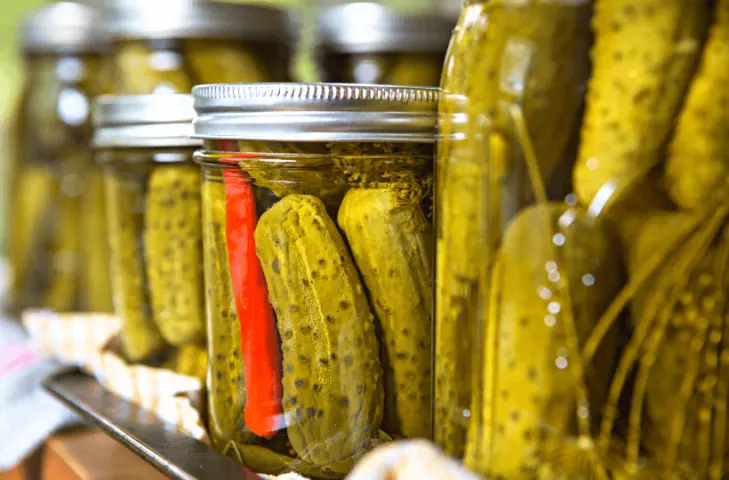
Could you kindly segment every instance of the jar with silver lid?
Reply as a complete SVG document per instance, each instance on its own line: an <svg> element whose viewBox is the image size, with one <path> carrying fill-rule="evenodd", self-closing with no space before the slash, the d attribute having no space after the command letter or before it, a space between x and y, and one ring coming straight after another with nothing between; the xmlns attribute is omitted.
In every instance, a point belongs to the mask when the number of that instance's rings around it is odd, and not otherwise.
<svg viewBox="0 0 729 480"><path fill-rule="evenodd" d="M125 356L132 362L144 361L166 352L168 346L185 347L191 358L184 373L204 377L206 367L202 259L200 180L199 168L192 163L193 152L200 142L192 139L193 98L186 94L152 94L132 96L102 96L95 102L93 145L97 151L96 157L104 172L115 313L122 319L121 337Z"/></svg>
<svg viewBox="0 0 729 480"><path fill-rule="evenodd" d="M203 227L209 358L209 427L214 446L264 474L292 470L317 478L342 478L356 459L375 445L393 437L424 438L431 437L431 337L433 272L432 203L432 168L437 89L336 84L235 84L198 86L193 91L196 104L195 137L203 139L203 150L195 157L202 167Z"/></svg>
<svg viewBox="0 0 729 480"><path fill-rule="evenodd" d="M30 13L22 25L21 33L25 70L25 80L14 123L14 155L9 186L11 198L9 250L13 273L11 303L13 310L40 307L63 311L76 310L111 311L110 291L104 241L91 244L82 240L82 234L103 239L103 202L100 175L94 166L89 152L90 126L90 101L98 92L103 34L97 27L99 13L86 5L74 2L57 2Z"/></svg>
<svg viewBox="0 0 729 480"><path fill-rule="evenodd" d="M234 82L286 81L288 77L288 63L292 46L290 20L283 9L246 4L236 4L205 0L117 0L108 4L106 21L112 47L109 70L114 76L113 94L188 93L194 85L203 83Z"/></svg>
<svg viewBox="0 0 729 480"><path fill-rule="evenodd" d="M438 86L440 79L443 61L456 20L442 13L399 13L375 2L351 2L324 8L318 19L316 29L316 52L321 76L325 81L378 84Z"/></svg>

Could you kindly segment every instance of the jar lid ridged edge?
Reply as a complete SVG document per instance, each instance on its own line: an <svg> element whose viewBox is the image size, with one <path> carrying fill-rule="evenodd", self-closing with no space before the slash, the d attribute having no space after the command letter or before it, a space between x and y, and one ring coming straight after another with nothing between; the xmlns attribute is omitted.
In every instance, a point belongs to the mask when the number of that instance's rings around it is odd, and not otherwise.
<svg viewBox="0 0 729 480"><path fill-rule="evenodd" d="M273 83L267 84L252 83L248 84L221 84L199 85L193 88L192 93L198 106L200 102L213 101L238 100L238 101L255 99L259 101L277 100L283 103L300 102L318 103L324 106L329 102L366 101L381 101L404 104L420 104L437 106L439 89L432 87L421 87L386 85L341 84Z"/></svg>

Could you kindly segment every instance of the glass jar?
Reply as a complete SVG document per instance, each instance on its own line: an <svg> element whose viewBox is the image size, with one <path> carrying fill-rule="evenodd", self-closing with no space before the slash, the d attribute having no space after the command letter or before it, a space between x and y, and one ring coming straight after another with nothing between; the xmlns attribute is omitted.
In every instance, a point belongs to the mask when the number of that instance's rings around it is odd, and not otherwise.
<svg viewBox="0 0 729 480"><path fill-rule="evenodd" d="M288 19L284 10L269 7L202 0L120 0L111 3L108 24L112 49L107 68L114 74L114 94L189 93L194 85L221 82L287 81L292 39Z"/></svg>
<svg viewBox="0 0 729 480"><path fill-rule="evenodd" d="M410 14L398 13L380 4L373 2L354 2L328 7L321 12L317 24L316 48L322 77L325 81L336 82L426 86L435 86L439 84L444 58L454 21L446 16L437 14Z"/></svg>
<svg viewBox="0 0 729 480"><path fill-rule="evenodd" d="M726 222L729 200L724 187L729 169L718 167L715 138L729 123L720 110L724 72L716 63L726 53L729 2L660 2L638 5L629 1L597 2L574 0L488 2L466 1L446 59L439 107L436 206L437 244L434 433L436 443L485 478L720 478L727 472L726 407L729 397L726 340ZM680 193L703 194L703 201L692 204Z"/></svg>
<svg viewBox="0 0 729 480"><path fill-rule="evenodd" d="M262 474L293 470L317 478L342 478L365 451L390 438L431 438L432 329L432 172L437 89L326 84L254 84L197 86L195 136L204 139L203 151L197 156L203 175L203 223L209 352L209 428L214 446Z"/></svg>
<svg viewBox="0 0 729 480"><path fill-rule="evenodd" d="M13 270L11 308L16 311L31 307L64 311L77 310L111 312L111 293L105 240L88 241L83 238L105 239L105 227L101 221L104 201L99 188L99 174L92 160L89 147L91 133L89 100L99 92L100 52L105 40L96 26L99 14L81 3L59 2L32 12L23 25L22 31L26 78L18 111L13 181L10 186L11 204L9 235L10 259Z"/></svg>
<svg viewBox="0 0 729 480"><path fill-rule="evenodd" d="M203 287L200 176L199 168L192 163L192 154L199 141L189 139L194 111L191 96L182 94L156 94L131 96L102 96L96 102L94 115L95 131L93 142L98 151L97 159L104 169L106 199L115 313L122 319L121 335L124 352L128 360L135 362L146 360L165 351L167 346L202 345L205 341L205 324Z"/></svg>

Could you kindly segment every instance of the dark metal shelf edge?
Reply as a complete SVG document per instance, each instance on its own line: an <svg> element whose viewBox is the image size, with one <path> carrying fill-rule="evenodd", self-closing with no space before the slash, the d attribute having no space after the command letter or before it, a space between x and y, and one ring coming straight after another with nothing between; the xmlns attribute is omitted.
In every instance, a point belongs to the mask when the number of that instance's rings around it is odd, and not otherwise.
<svg viewBox="0 0 729 480"><path fill-rule="evenodd" d="M43 384L44 389L65 404L85 420L105 431L108 435L128 448L168 477L181 480L216 480L220 479L241 480L261 480L259 476L213 450L209 445L187 436L171 425L164 422L154 414L104 389L95 379L76 370L67 370L48 377Z"/></svg>

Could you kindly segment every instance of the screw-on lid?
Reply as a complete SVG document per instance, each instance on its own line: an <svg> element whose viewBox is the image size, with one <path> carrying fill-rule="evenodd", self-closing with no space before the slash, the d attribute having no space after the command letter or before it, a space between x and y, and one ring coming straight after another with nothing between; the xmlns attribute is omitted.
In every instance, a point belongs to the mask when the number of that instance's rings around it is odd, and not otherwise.
<svg viewBox="0 0 729 480"><path fill-rule="evenodd" d="M23 22L21 32L23 52L28 55L39 54L79 54L100 52L104 45L104 33L99 27L101 17L100 12L82 3L63 1L45 6L30 13Z"/></svg>
<svg viewBox="0 0 729 480"><path fill-rule="evenodd" d="M455 23L452 18L434 13L420 14L405 14L395 12L378 3L370 2L355 2L328 7L320 14L317 24L317 46L327 52L340 53L429 52L442 54L446 51Z"/></svg>
<svg viewBox="0 0 729 480"><path fill-rule="evenodd" d="M246 4L237 4L206 0L116 0L109 2L107 14L108 29L112 40L131 39L227 38L242 39L274 43L288 42L290 38L289 20L286 11L277 8Z"/></svg>
<svg viewBox="0 0 729 480"><path fill-rule="evenodd" d="M261 83L222 84L193 87L197 116L194 122L194 137L206 139L239 139L302 142L339 142L354 141L413 142L429 143L434 141L438 94L437 88L348 84Z"/></svg>
<svg viewBox="0 0 729 480"><path fill-rule="evenodd" d="M93 109L93 122L95 129L91 145L96 148L147 147L178 147L199 146L202 142L191 138L193 132L192 121L194 117L193 98L188 94L150 94L146 95L105 95L96 99Z"/></svg>

